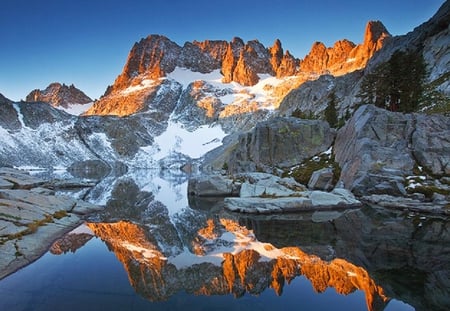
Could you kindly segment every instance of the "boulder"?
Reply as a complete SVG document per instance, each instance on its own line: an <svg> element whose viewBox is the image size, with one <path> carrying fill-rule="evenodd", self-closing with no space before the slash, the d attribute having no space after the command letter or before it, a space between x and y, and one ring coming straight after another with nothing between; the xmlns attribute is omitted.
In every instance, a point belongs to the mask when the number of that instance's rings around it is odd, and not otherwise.
<svg viewBox="0 0 450 311"><path fill-rule="evenodd" d="M276 197L274 198L256 197L225 198L224 203L225 208L231 211L236 211L246 213L268 214L273 213L293 212L314 211L322 210L343 209L360 207L361 203L347 189L340 189L336 191L330 192L317 191L305 192L302 197Z"/></svg>
<svg viewBox="0 0 450 311"><path fill-rule="evenodd" d="M331 145L334 139L335 134L330 128L327 122L316 120L304 120L290 117L286 118L278 117L267 121L258 123L253 129L240 135L234 149L229 155L228 159L223 159L228 165L229 172L240 172L260 170L271 172L274 167L284 168L293 166L315 155L328 149Z"/></svg>
<svg viewBox="0 0 450 311"><path fill-rule="evenodd" d="M335 159L342 169L340 180L346 187L358 195L383 194L402 196L407 195L404 186L406 177L413 174L413 169L416 165L423 166L426 170L436 175L446 175L450 174L450 118L440 115L408 114L391 112L371 105L367 105L359 108L345 126L338 131L334 147Z"/></svg>
<svg viewBox="0 0 450 311"><path fill-rule="evenodd" d="M243 181L241 186L239 195L241 198L246 197L277 197L296 196L300 196L302 192L306 190L304 186L298 183L292 178L281 178L272 174L262 173L246 173L237 175L233 178Z"/></svg>
<svg viewBox="0 0 450 311"><path fill-rule="evenodd" d="M308 183L308 187L311 189L316 190L320 190L329 191L333 189L333 169L331 168L324 168L313 172L310 179Z"/></svg>
<svg viewBox="0 0 450 311"><path fill-rule="evenodd" d="M340 180L346 188L358 195L363 195L373 193L387 193L401 195L405 194L403 185L406 176L411 175L415 162L410 150L410 137L414 128L412 115L391 112L371 105L367 105L359 108L345 126L338 131L334 147L335 159L342 169Z"/></svg>
<svg viewBox="0 0 450 311"><path fill-rule="evenodd" d="M188 194L198 196L232 196L237 194L236 186L234 185L233 180L225 176L219 175L203 175L191 178L188 183Z"/></svg>
<svg viewBox="0 0 450 311"><path fill-rule="evenodd" d="M305 197L290 197L268 198L250 197L252 198L231 198L227 197L224 201L224 206L227 210L246 213L265 214L300 211L309 211L313 209L312 203L310 199Z"/></svg>

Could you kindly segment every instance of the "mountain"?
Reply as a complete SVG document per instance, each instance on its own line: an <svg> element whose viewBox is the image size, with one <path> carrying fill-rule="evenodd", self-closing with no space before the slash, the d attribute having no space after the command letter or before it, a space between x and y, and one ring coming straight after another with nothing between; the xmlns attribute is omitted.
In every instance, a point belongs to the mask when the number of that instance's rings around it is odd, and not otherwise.
<svg viewBox="0 0 450 311"><path fill-rule="evenodd" d="M333 91L337 98L337 110L340 117L351 116L358 102L356 97L362 78L391 55L396 48L421 47L431 73L429 79L445 92L448 88L448 34L449 6L448 1L430 21L401 37L390 37L381 22L369 22L366 28L364 41L359 46L343 39L329 49L315 43L311 51L302 61L283 50L280 40L276 40L272 47L267 48L255 40L245 43L239 38L228 41L186 42L182 48L164 36L152 35L134 45L122 72L102 97L81 117L67 115L46 104L6 102L0 106L0 130L2 137L0 148L0 163L14 166L69 167L74 163L84 163L88 161L100 161L112 169L119 163L128 167L194 167L205 152L219 146L226 133L238 137L244 131L252 130L257 123L279 116L291 116L295 111L320 118L328 102L328 97ZM50 97L59 90L76 88L53 84L46 90L33 92L37 100L41 93ZM331 74L318 75L318 72L335 72ZM358 70L365 63L368 58L368 66ZM351 72L340 75L342 70ZM226 141L234 140L229 136ZM256 76L258 81L251 81Z"/></svg>
<svg viewBox="0 0 450 311"><path fill-rule="evenodd" d="M364 77L371 73L379 66L388 62L393 54L398 51L405 51L421 55L425 62L427 72L424 98L422 98L423 103L420 108L422 112L448 112L450 108L449 104L450 90L450 77L449 73L450 63L450 30L449 26L450 16L450 2L446 1L433 17L407 34L401 36L389 37L384 27L377 22L369 23L366 29L366 38L360 48L355 48L352 55L364 55L369 51L379 49L367 62L366 66L362 66L360 70L341 75L333 74L326 74L313 81L309 81L292 90L281 102L278 111L280 115L289 116L295 111L300 111L305 115L310 115L318 118L322 117L332 92L336 97L338 113L342 120L351 116L357 106L361 104L358 94ZM372 32L381 35L377 37L368 35ZM323 48L316 47L315 50L323 50Z"/></svg>
<svg viewBox="0 0 450 311"><path fill-rule="evenodd" d="M26 97L26 102L43 102L47 103L56 108L62 109L70 113L75 114L80 114L75 111L86 110L91 106L87 106L93 102L93 100L80 90L73 85L68 86L64 84L56 83L51 83L46 89L42 90L36 89L30 92Z"/></svg>
<svg viewBox="0 0 450 311"><path fill-rule="evenodd" d="M116 115L123 116L150 109L154 109L159 105L158 96L165 92L172 92L174 97L183 98L188 86L196 80L203 80L213 84L220 94L212 96L217 99L214 113L220 118L236 114L236 106L241 107L237 113L253 112L261 108L274 108L289 91L307 80L316 79L320 74L329 73L340 75L363 68L374 53L381 48L389 34L381 22L368 22L363 43L358 45L346 40L338 41L332 48L326 48L323 43L315 43L310 52L303 60L297 59L288 51L283 50L281 42L277 39L269 49L255 39L245 43L241 38L235 37L229 42L219 40L198 42L186 42L182 47L162 35L151 35L134 44L122 72L116 79L113 85L109 87L102 98L84 114L89 115ZM238 100L224 100L224 95L237 95L243 92L250 97L243 102ZM256 99L261 92L266 97L271 97L269 101ZM259 84L259 90L245 89L247 87L254 87ZM229 104L234 104L231 110L224 112ZM195 100L192 104L202 105L199 101ZM185 71L183 78L178 74ZM265 81L269 78L274 78L270 81Z"/></svg>
<svg viewBox="0 0 450 311"><path fill-rule="evenodd" d="M335 76L346 74L365 67L370 58L379 50L382 48L385 42L391 36L383 24L379 21L369 21L365 30L364 40L362 44L356 45L352 42L347 40L341 40L336 42L333 47L326 47L322 42L315 42L312 47L310 52L301 63L300 68L302 72L310 72L320 74L331 74Z"/></svg>
<svg viewBox="0 0 450 311"><path fill-rule="evenodd" d="M7 103L11 103L12 101L5 97L0 93L0 104Z"/></svg>

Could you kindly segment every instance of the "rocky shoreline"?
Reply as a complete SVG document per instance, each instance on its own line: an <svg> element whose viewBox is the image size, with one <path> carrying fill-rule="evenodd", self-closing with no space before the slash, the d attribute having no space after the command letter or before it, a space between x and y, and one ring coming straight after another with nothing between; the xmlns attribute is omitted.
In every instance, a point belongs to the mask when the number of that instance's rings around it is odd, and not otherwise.
<svg viewBox="0 0 450 311"><path fill-rule="evenodd" d="M2 167L0 171L0 279L33 262L48 250L54 241L81 224L88 213L102 209L102 207L93 205L81 200L77 200L71 197L57 194L57 190L89 187L93 185L82 181L71 180L47 182L39 178L32 176L26 172L12 168Z"/></svg>

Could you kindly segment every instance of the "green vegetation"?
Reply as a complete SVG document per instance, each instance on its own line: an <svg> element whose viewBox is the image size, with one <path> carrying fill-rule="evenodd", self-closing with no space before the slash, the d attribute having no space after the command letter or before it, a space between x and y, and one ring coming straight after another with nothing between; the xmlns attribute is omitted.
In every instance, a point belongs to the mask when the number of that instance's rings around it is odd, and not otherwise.
<svg viewBox="0 0 450 311"><path fill-rule="evenodd" d="M301 119L312 120L318 119L317 118L312 111L305 112L297 108L297 109L292 112L291 116L294 117Z"/></svg>
<svg viewBox="0 0 450 311"><path fill-rule="evenodd" d="M392 56L389 61L380 65L371 73L365 76L362 82L360 92L358 96L363 104L372 104L392 111L413 112L418 110L419 105L423 100L424 88L424 84L426 76L426 66L422 55L420 51L411 52L397 51Z"/></svg>
<svg viewBox="0 0 450 311"><path fill-rule="evenodd" d="M56 219L61 219L68 216L68 215L67 211L63 210L60 210L56 212L53 215L53 217Z"/></svg>
<svg viewBox="0 0 450 311"><path fill-rule="evenodd" d="M436 186L432 185L420 185L422 186L417 186L413 188L408 188L408 192L411 193L422 193L426 198L430 199L432 198L434 193L436 193L444 195L450 195L450 190L440 188Z"/></svg>
<svg viewBox="0 0 450 311"><path fill-rule="evenodd" d="M313 173L318 170L325 168L333 168L333 184L336 184L340 177L341 170L338 164L334 160L334 156L322 153L307 160L301 164L291 169L290 171L283 174L283 177L292 177L298 182L304 185L307 185Z"/></svg>
<svg viewBox="0 0 450 311"><path fill-rule="evenodd" d="M324 113L325 120L329 123L330 127L335 128L338 126L338 116L336 108L336 96L334 92L334 91L328 96L329 101Z"/></svg>
<svg viewBox="0 0 450 311"><path fill-rule="evenodd" d="M450 98L446 96L442 93L436 90L439 85L450 82L450 72L446 72L441 76L425 86L424 88L424 92L421 104L419 106L419 111L426 113L434 113L445 114L450 115Z"/></svg>

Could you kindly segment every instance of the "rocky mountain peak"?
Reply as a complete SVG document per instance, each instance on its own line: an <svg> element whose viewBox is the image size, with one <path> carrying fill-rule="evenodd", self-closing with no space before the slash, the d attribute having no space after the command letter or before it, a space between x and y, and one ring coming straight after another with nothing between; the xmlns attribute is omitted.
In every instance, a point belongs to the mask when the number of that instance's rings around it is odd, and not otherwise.
<svg viewBox="0 0 450 311"><path fill-rule="evenodd" d="M136 83L133 81L136 77L144 75L149 79L157 79L165 76L165 74L173 71L177 64L177 60L181 52L181 47L164 36L160 35L150 35L136 43L135 43L128 56L126 64L122 72L117 78L111 91L125 88Z"/></svg>
<svg viewBox="0 0 450 311"><path fill-rule="evenodd" d="M30 92L26 97L26 102L44 102L49 104L55 107L60 107L67 108L71 105L82 105L87 104L94 101L83 92L77 88L72 84L69 86L55 82L50 84L46 89L42 90L36 89Z"/></svg>
<svg viewBox="0 0 450 311"><path fill-rule="evenodd" d="M7 98L0 93L0 104L7 103L11 103L12 101Z"/></svg>
<svg viewBox="0 0 450 311"><path fill-rule="evenodd" d="M321 42L315 42L312 47L309 53L301 63L301 71L306 73L323 74L332 74L336 76L345 74L365 67L369 59L379 50L383 47L384 40L390 36L384 25L379 21L369 21L366 26L363 43L356 45L352 42L348 40L339 40L331 47L327 47Z"/></svg>
<svg viewBox="0 0 450 311"><path fill-rule="evenodd" d="M369 21L366 26L364 38L364 45L368 45L370 43L377 43L381 40L385 38L390 36L390 34L384 25L381 21Z"/></svg>
<svg viewBox="0 0 450 311"><path fill-rule="evenodd" d="M187 42L182 46L161 35L151 35L134 44L130 52L124 69L112 86L108 88L104 96L85 114L110 114L125 115L146 110L155 96L161 82L160 78L165 77L178 67L201 73L210 73L219 69L224 83L236 82L244 86L252 86L258 83L261 75L270 75L280 78L302 74L307 81L308 77L325 74L341 75L364 67L370 57L381 48L384 38L389 35L384 26L379 22L371 22L367 25L364 43L357 45L350 41L344 40L337 41L333 47L327 47L321 42L314 43L309 54L301 61L288 52L284 52L281 41L277 38L271 47L266 47L256 39L245 42L240 37L235 37L229 42L222 40L211 40Z"/></svg>

